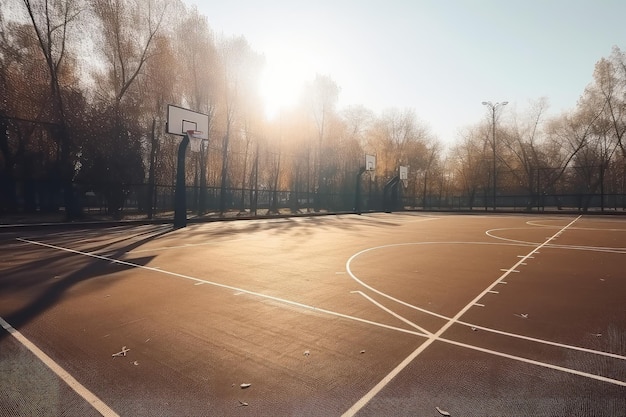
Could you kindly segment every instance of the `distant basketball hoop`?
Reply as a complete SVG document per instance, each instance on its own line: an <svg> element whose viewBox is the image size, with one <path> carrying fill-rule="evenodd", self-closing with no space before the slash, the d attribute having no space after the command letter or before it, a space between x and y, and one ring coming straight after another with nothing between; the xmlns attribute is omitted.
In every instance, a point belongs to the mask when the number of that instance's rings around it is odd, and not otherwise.
<svg viewBox="0 0 626 417"><path fill-rule="evenodd" d="M376 157L373 155L367 155L366 153L365 158L365 168L366 170L370 175L372 179L375 179L376 165Z"/></svg>
<svg viewBox="0 0 626 417"><path fill-rule="evenodd" d="M399 169L399 177L404 187L404 188L408 188L408 167L406 166L400 166Z"/></svg>

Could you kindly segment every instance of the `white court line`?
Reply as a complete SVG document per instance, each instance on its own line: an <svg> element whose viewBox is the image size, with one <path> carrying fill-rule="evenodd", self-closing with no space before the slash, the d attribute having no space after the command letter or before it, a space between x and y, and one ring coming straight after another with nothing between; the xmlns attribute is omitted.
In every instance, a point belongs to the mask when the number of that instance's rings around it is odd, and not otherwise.
<svg viewBox="0 0 626 417"><path fill-rule="evenodd" d="M620 360L626 360L626 356L608 352L600 351L582 347L564 344L543 339L540 339L528 336L507 332L470 323L459 320L457 324L482 330L501 335L520 339L548 345L587 353L602 356L608 357ZM481 304L474 304L480 306L485 306Z"/></svg>
<svg viewBox="0 0 626 417"><path fill-rule="evenodd" d="M618 253L621 254L626 253L626 248L622 247L607 247L593 246L549 244L545 248L552 248L570 250L576 250L596 252ZM524 241L497 236L493 232L499 231L522 230L537 230L530 228L500 228L496 229L491 229L486 231L485 234L491 238L511 243L511 244L515 243L521 245L534 246L539 244L539 242L534 242ZM532 256L526 259L533 259Z"/></svg>
<svg viewBox="0 0 626 417"><path fill-rule="evenodd" d="M107 229L106 235L112 239L117 235L130 235L125 241L143 237L149 234L157 234L173 227L170 225L146 225L142 226L136 225L125 225L108 228ZM66 230L56 232L52 232L41 235L28 235L32 239L43 239L55 237L59 237L65 239L72 238L77 235L84 238L71 241L74 243L78 243L88 241L95 238L101 238L102 236L100 229L79 229L70 231Z"/></svg>
<svg viewBox="0 0 626 417"><path fill-rule="evenodd" d="M394 312L376 301L361 291L352 291L350 293L359 294L368 300L381 309L412 327L413 327L423 333L424 333L424 336L431 335L432 333L425 329L412 322L400 315Z"/></svg>
<svg viewBox="0 0 626 417"><path fill-rule="evenodd" d="M574 227L570 229L572 230L595 231L601 231L622 232L626 232L626 229L622 228L607 228L585 227ZM558 228L559 226L552 225L546 224L542 224L537 221L528 221L525 223L531 226L550 228ZM606 222L622 224L622 221L614 221L612 222L608 221ZM557 221L557 218L551 220ZM550 220L549 218L545 220Z"/></svg>
<svg viewBox="0 0 626 417"><path fill-rule="evenodd" d="M626 386L626 382L606 377L556 365L531 359L509 354L456 341L444 338L437 338L437 340L443 342L493 355L534 365L592 379L621 386ZM400 320L413 327L430 335L431 333L414 323L377 302L367 295L360 291L351 291L351 293L360 294L381 309ZM485 329L481 327L475 327L478 329ZM593 351L587 349L587 351Z"/></svg>
<svg viewBox="0 0 626 417"><path fill-rule="evenodd" d="M170 246L165 246L153 248L143 249L139 249L126 252L128 253L136 253L153 252L173 249L188 248L202 246L214 245L234 242L254 240L251 238L244 238L242 239L237 239L217 241L213 241L194 244L190 244L190 243L182 245Z"/></svg>
<svg viewBox="0 0 626 417"><path fill-rule="evenodd" d="M207 281L171 272L158 270L157 268L140 265L125 261L115 260L94 254L86 253L56 246L33 241L29 241L25 239L17 239L19 240L28 243L52 248L95 258L144 269L205 283L224 288L235 289L237 288L221 284ZM369 321L309 306L291 301L265 295L246 290L237 289L241 293L249 294L282 302L325 313L358 321L393 330L424 337L425 335L399 328ZM491 329L475 326L488 331L492 331L514 337L550 344L557 346L584 351L596 354L603 354L605 353L551 342L498 331ZM399 303L404 304L410 307L447 320L451 318L425 310L401 301L397 300ZM452 243L465 244L493 244L495 243L475 242L421 242L424 243L441 243L448 244ZM609 354L605 356L612 356L621 359L626 359L617 355ZM389 296L374 289L372 290L389 298ZM468 325L468 324L457 320L457 324ZM522 260L532 258L532 256L526 255ZM511 245L512 246L531 246L529 245ZM478 302L473 305L480 305ZM388 245L391 246L400 246L398 245Z"/></svg>
<svg viewBox="0 0 626 417"><path fill-rule="evenodd" d="M428 241L426 242L415 242L391 244L368 248L360 251L351 256L346 262L346 270L352 279L362 286L384 297L415 310L446 320L450 320L450 317L413 305L397 298L391 296L367 284L356 276L351 269L351 264L353 260L365 253L381 249L406 246L429 245L492 245L521 246L537 246L535 245L509 243L482 242L470 241Z"/></svg>
<svg viewBox="0 0 626 417"><path fill-rule="evenodd" d="M476 346L444 338L438 337L437 341L448 343L461 347L513 360L563 372L588 378L597 380L603 382L621 386L626 386L626 382L619 380L574 369L552 364L547 362L543 362L502 352ZM420 329L416 324L380 304L360 291L353 291L350 293L359 293L383 310L413 327ZM483 327L474 327L480 329Z"/></svg>
<svg viewBox="0 0 626 417"><path fill-rule="evenodd" d="M594 252L602 252L609 253L626 254L626 248L608 247L588 246L566 245L554 245L552 244L545 247L550 248L572 250L576 250Z"/></svg>
<svg viewBox="0 0 626 417"><path fill-rule="evenodd" d="M427 340L423 343L388 374L377 384L342 415L342 417L352 417L372 399L394 378L420 354L435 341L440 338L442 334L454 324L476 303L482 298L511 272L505 272L495 281L458 312L455 316L450 319L435 333L430 335ZM557 233L562 232L578 220L582 216L578 216L562 229L540 245L534 248L527 256L531 256L557 236ZM514 269L527 258L523 257L510 270Z"/></svg>
<svg viewBox="0 0 626 417"><path fill-rule="evenodd" d="M230 290L237 292L271 300L309 310L371 325L400 332L422 337L426 337L426 335L421 333L364 319L357 317L289 300L225 284L201 279L183 274L178 273L121 260L108 258L104 256L61 247L45 243L30 240L22 238L17 238L17 240L70 253L94 258L118 264L137 268L155 272L162 274L190 280L196 282Z"/></svg>
<svg viewBox="0 0 626 417"><path fill-rule="evenodd" d="M20 343L36 356L42 362L81 397L100 413L104 416L119 417L117 413L110 408L94 394L81 384L58 364L55 362L32 342L24 336L1 317L0 318L0 325L7 331Z"/></svg>
<svg viewBox="0 0 626 417"><path fill-rule="evenodd" d="M476 242L418 242L416 243L409 243L393 244L370 248L361 251L353 255L346 263L346 270L353 280L362 286L392 301L417 311L445 320L450 320L451 317L441 314L416 306L387 294L369 285L362 281L352 273L350 266L351 262L357 257L365 253L379 249L401 246L429 244L469 244L492 245L498 245L498 243ZM626 356L619 355L607 352L589 349L573 345L569 345L552 341L525 336L518 334L510 333L499 330L465 322L459 320L457 323L465 326L478 328L483 330L516 338L559 347L572 350L580 351L597 355L610 357L622 360L626 360ZM518 255L517 258L521 258L520 262L534 258L533 256L523 255ZM478 302L473 305L480 307L484 307L486 305ZM528 246L507 243L506 245L517 246ZM497 285L505 283L509 281L500 281Z"/></svg>
<svg viewBox="0 0 626 417"><path fill-rule="evenodd" d="M626 387L626 382L610 378L573 369L534 360L488 349L443 338L438 338L439 341L482 352L526 363L559 371L600 381Z"/></svg>

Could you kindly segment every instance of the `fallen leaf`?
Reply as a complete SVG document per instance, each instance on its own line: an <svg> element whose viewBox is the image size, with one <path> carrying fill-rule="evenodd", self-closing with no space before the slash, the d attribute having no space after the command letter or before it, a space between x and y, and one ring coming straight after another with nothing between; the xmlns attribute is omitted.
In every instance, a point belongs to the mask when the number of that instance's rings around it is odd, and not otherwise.
<svg viewBox="0 0 626 417"><path fill-rule="evenodd" d="M112 354L112 357L126 356L126 353L131 349L129 349L125 346L123 346L121 351L116 353Z"/></svg>
<svg viewBox="0 0 626 417"><path fill-rule="evenodd" d="M452 415L448 412L438 407L436 407L436 409L441 415L446 416L450 416Z"/></svg>

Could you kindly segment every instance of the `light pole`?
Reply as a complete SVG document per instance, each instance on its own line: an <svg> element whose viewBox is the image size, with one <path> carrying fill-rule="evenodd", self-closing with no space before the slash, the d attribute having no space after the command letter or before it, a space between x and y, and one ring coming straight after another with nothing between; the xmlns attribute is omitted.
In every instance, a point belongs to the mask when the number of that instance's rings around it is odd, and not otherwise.
<svg viewBox="0 0 626 417"><path fill-rule="evenodd" d="M494 105L491 101L483 101L482 105L488 106L491 112L492 118L492 140L493 162L493 210L496 211L496 190L497 186L496 175L496 138L495 133L496 113L497 109L508 104L508 101L498 103L497 101Z"/></svg>

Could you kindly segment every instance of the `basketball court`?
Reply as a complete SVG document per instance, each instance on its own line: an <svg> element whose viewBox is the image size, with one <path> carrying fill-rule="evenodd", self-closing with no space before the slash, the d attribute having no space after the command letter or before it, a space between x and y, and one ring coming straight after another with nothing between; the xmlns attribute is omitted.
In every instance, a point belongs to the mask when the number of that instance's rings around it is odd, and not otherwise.
<svg viewBox="0 0 626 417"><path fill-rule="evenodd" d="M626 416L626 218L615 216L540 215L467 215L411 213L379 213L193 224L181 230L165 224L84 229L29 229L0 233L0 392L0 415L240 416L279 415L302 416L584 416Z"/></svg>

